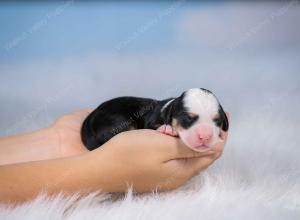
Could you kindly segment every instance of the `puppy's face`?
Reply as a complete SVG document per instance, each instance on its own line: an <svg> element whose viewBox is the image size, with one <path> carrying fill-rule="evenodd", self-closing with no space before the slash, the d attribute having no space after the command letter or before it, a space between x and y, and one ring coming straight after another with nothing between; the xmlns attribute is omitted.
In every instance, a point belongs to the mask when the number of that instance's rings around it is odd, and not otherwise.
<svg viewBox="0 0 300 220"><path fill-rule="evenodd" d="M229 126L227 117L220 104L214 94L208 90L195 88L196 89L191 89L185 92L179 97L170 102L163 112L165 117L169 118L169 122L179 135L179 136L184 143L195 151L205 151L211 149L216 143L220 141L220 136L221 130L227 131Z"/></svg>

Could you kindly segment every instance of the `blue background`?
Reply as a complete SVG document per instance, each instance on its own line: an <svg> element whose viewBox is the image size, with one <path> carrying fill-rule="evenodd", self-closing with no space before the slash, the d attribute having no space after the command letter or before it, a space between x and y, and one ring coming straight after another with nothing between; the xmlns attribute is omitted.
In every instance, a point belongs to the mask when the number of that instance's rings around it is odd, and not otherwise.
<svg viewBox="0 0 300 220"><path fill-rule="evenodd" d="M128 95L162 98L177 96L186 89L196 87L204 87L214 91L221 101L225 109L231 112L234 121L236 116L254 114L265 111L275 119L280 116L287 119L287 124L299 122L299 114L300 24L300 10L298 1L270 2L221 2L160 1L148 2L128 1L123 2L71 1L23 2L0 2L0 9L0 135L9 135L46 126L61 114L87 107L95 107L104 100L117 96Z"/></svg>

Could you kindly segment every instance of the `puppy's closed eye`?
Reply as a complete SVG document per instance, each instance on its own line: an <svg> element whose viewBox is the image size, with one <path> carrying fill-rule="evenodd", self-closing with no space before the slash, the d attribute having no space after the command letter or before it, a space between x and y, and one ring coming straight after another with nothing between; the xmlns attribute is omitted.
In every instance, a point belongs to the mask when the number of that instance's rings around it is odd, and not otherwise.
<svg viewBox="0 0 300 220"><path fill-rule="evenodd" d="M199 117L200 116L191 113L185 112L183 112L179 114L178 120L180 124L183 128L186 128L192 125L192 124L196 122Z"/></svg>

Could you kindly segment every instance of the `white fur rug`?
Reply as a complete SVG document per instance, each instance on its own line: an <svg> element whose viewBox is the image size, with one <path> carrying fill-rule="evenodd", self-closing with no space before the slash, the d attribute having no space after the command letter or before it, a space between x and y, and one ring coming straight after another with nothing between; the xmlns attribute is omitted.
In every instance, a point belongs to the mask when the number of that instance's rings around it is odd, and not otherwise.
<svg viewBox="0 0 300 220"><path fill-rule="evenodd" d="M101 195L92 194L78 201L76 195L71 198L64 198L60 196L50 199L42 195L34 201L20 206L15 209L3 206L0 209L0 219L35 219L39 220L68 219L126 219L130 220L137 219L240 219L247 220L270 219L275 220L300 219L300 157L299 112L294 109L285 109L284 96L282 100L274 101L279 105L274 108L274 103L270 102L253 111L246 109L245 115L242 110L239 116L232 115L231 120L230 138L223 155L214 165L180 189L172 192L162 194L134 195L130 193L116 200L110 199L110 195Z"/></svg>

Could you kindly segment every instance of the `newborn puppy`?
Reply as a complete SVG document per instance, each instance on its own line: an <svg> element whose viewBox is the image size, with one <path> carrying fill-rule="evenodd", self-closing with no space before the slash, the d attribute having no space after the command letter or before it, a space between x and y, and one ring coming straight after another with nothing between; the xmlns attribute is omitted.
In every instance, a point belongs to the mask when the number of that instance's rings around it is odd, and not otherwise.
<svg viewBox="0 0 300 220"><path fill-rule="evenodd" d="M121 132L136 129L153 129L165 134L173 136L178 136L187 146L196 151L205 151L211 149L216 143L220 141L220 135L221 129L227 131L229 126L227 117L216 97L213 93L205 89L194 88L183 92L180 97L166 99L161 101L147 98L129 97L121 97L110 100L103 103L87 117L83 123L81 132L82 140L87 149L92 150L99 147L110 139L115 135Z"/></svg>

